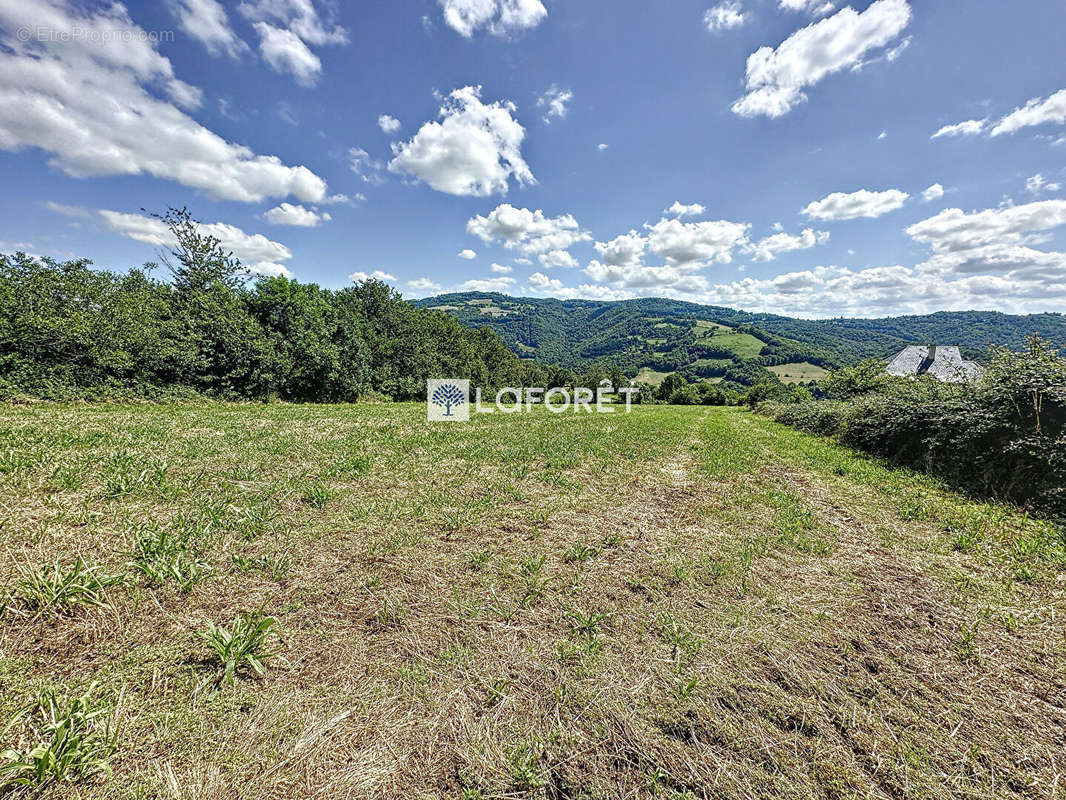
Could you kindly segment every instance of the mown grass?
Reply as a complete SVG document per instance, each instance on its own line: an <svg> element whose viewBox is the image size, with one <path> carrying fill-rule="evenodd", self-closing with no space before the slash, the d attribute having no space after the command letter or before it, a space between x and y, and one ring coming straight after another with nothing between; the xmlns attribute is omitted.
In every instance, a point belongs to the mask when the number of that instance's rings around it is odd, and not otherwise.
<svg viewBox="0 0 1066 800"><path fill-rule="evenodd" d="M626 415L480 415L468 424L426 424L422 405L303 406L210 404L183 406L33 406L0 408L0 724L12 720L0 744L16 792L88 797L1046 797L1061 796L1062 744L1066 739L1063 602L1066 550L1061 529L993 504L972 502L919 475L901 472L737 409L647 406ZM66 769L47 769L62 720L78 728Z"/></svg>

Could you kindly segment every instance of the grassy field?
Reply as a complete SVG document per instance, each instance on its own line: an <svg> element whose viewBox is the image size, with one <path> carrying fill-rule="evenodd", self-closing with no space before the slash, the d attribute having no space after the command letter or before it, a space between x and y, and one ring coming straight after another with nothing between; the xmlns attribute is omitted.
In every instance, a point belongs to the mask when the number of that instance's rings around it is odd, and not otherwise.
<svg viewBox="0 0 1066 800"><path fill-rule="evenodd" d="M823 368L808 362L800 362L767 367L771 372L775 373L782 382L787 383L807 382L813 380L819 380L827 375L828 371Z"/></svg>
<svg viewBox="0 0 1066 800"><path fill-rule="evenodd" d="M26 761L36 742L53 740L46 718L66 720L65 776L84 766L85 780L46 789L41 796L99 798L756 798L1042 798L1066 796L1066 641L1063 531L1000 506L967 500L920 476L899 472L735 408L637 406L631 415L494 414L463 424L426 424L422 405L218 405L176 406L48 405L0 408L0 586L5 587L0 632L0 722L5 762ZM0 782L34 774L7 769Z"/></svg>

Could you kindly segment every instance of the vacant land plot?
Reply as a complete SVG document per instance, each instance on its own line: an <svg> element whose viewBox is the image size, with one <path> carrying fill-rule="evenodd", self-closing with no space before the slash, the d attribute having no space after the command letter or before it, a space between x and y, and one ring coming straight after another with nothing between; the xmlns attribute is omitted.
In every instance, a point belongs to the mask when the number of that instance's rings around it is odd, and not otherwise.
<svg viewBox="0 0 1066 800"><path fill-rule="evenodd" d="M641 383L646 383L657 388L668 375L673 373L656 371L648 367L641 367L635 378L636 382Z"/></svg>
<svg viewBox="0 0 1066 800"><path fill-rule="evenodd" d="M600 798L631 797L944 798L1063 797L1066 762L1066 642L1063 531L999 506L968 501L921 477L898 472L737 409L637 406L631 415L494 414L463 424L426 424L423 405L304 406L197 405L0 407L0 584L6 591L0 628L0 723L7 762L31 761L34 744L51 739L36 696L67 710L70 698L92 691L69 727L78 734L64 777L82 763L87 779L44 791L58 798ZM0 780L35 774L15 767Z"/></svg>
<svg viewBox="0 0 1066 800"><path fill-rule="evenodd" d="M726 333L716 333L712 336L703 338L703 342L732 352L742 358L756 358L766 344L751 334L743 333L724 332Z"/></svg>
<svg viewBox="0 0 1066 800"><path fill-rule="evenodd" d="M797 363L784 364L768 367L770 371L775 373L782 382L789 383L807 382L813 380L819 380L827 375L828 371L823 368L808 362L801 362Z"/></svg>

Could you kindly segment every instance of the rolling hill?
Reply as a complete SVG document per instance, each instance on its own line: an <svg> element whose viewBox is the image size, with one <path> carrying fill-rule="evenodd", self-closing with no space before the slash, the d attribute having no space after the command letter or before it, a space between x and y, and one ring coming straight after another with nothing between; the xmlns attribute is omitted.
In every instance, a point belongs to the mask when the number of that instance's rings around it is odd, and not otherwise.
<svg viewBox="0 0 1066 800"><path fill-rule="evenodd" d="M632 376L642 371L648 380L676 370L690 377L738 379L769 367L786 382L816 379L824 369L855 363L864 358L889 356L906 344L929 342L960 344L967 357L982 360L992 344L1020 348L1028 335L1036 333L1066 347L1066 317L1060 314L1011 315L990 311L940 312L928 315L862 319L808 320L659 298L612 301L543 299L474 292L441 295L416 301L417 306L445 311L470 327L486 326L498 332L508 346L521 356L580 370L598 361L609 360Z"/></svg>

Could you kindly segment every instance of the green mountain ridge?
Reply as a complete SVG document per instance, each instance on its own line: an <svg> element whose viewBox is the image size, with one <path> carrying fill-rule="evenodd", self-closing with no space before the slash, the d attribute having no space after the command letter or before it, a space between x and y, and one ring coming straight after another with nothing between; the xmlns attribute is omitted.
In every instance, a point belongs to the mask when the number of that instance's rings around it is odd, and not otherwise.
<svg viewBox="0 0 1066 800"><path fill-rule="evenodd" d="M520 356L579 370L607 360L631 375L644 371L657 373L680 372L691 378L722 378L747 383L768 367L779 374L814 375L819 369L853 364L866 357L886 358L909 343L959 344L967 357L982 361L991 346L1002 345L1018 350L1033 333L1048 339L1061 348L1066 346L1066 317L1058 313L1011 315L993 311L938 312L927 315L809 320L660 298L607 301L517 297L496 293L469 292L444 294L415 301L417 306L445 311L467 326L492 328ZM786 369L780 365L804 365L802 369Z"/></svg>

